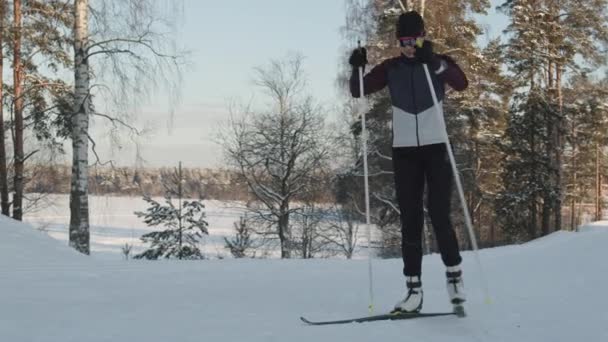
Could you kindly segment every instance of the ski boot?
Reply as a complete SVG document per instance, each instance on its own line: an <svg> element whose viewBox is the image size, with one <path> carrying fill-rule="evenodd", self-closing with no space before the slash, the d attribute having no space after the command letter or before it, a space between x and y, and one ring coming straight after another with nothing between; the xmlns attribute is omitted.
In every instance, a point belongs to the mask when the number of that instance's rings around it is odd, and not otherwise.
<svg viewBox="0 0 608 342"><path fill-rule="evenodd" d="M406 285L408 290L405 298L397 303L391 313L417 313L421 310L423 302L423 294L421 281L419 276L407 276L406 279Z"/></svg>
<svg viewBox="0 0 608 342"><path fill-rule="evenodd" d="M461 317L465 316L464 306L463 305L466 300L466 296L464 290L464 286L462 278L462 271L460 266L452 266L447 268L446 272L447 284L447 289L450 300L453 306L454 311L457 315Z"/></svg>

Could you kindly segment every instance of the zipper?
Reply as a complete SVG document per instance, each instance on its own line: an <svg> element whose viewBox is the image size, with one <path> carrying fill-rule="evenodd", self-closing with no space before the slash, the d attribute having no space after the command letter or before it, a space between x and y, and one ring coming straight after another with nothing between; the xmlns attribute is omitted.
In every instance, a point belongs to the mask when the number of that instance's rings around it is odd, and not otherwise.
<svg viewBox="0 0 608 342"><path fill-rule="evenodd" d="M419 148L420 144L419 130L418 117L418 112L416 104L416 96L415 89L414 84L415 86L414 77L414 72L415 66L414 64L411 68L411 79L412 97L412 101L415 114L416 127L416 131L417 145Z"/></svg>

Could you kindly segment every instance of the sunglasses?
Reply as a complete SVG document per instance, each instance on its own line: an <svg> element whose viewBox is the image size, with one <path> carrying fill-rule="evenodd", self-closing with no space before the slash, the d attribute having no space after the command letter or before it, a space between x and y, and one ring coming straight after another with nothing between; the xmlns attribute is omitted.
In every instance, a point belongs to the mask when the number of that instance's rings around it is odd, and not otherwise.
<svg viewBox="0 0 608 342"><path fill-rule="evenodd" d="M424 36L420 36L416 37L403 37L399 38L400 46L404 47L408 46L417 47L415 46L421 47L423 42L424 42Z"/></svg>

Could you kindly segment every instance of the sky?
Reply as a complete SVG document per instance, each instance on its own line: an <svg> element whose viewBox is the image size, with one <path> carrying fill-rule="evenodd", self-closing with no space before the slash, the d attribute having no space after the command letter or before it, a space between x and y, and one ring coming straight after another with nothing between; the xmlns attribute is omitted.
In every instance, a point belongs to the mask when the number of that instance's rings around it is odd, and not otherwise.
<svg viewBox="0 0 608 342"><path fill-rule="evenodd" d="M139 126L151 127L152 131L139 139L139 152L147 167L174 166L181 160L186 167L220 167L223 162L220 146L216 142L218 129L228 119L228 103L260 100L253 83L254 67L266 65L271 59L282 59L290 53L300 53L305 57L304 66L311 94L328 109L337 102L338 94L336 82L341 52L345 43L339 31L345 23L345 0L234 0L228 1L206 0L184 0L184 11L179 23L178 44L189 51L188 59L189 65L184 68L180 100L177 106L169 106L168 94L158 93L142 107L137 116ZM98 124L95 129L98 142L98 149L104 159L114 159L119 165L136 166L136 148L132 141L124 140L119 144L109 142L106 127ZM488 37L498 36L506 24L506 17L497 14L494 8L499 1L493 0L493 6L488 16L478 18L481 25L487 29L489 35L479 38L482 45Z"/></svg>

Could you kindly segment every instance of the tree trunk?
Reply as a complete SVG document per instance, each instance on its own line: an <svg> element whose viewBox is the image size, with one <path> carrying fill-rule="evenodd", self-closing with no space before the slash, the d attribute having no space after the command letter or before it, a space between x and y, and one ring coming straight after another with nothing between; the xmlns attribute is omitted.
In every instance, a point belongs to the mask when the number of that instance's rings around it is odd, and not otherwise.
<svg viewBox="0 0 608 342"><path fill-rule="evenodd" d="M544 193L541 235L544 236L549 234L551 230L551 214L556 212L554 211L555 202L551 196L552 190L558 186L557 180L555 156L556 145L555 142L555 131L557 128L554 122L553 113L547 114L546 112L544 116L547 127L546 146L545 152L548 157L549 168L548 173L548 183L545 187L550 186L549 190L545 189ZM549 107L553 104L553 100L555 92L554 73L554 63L550 58L547 63L547 91L549 95ZM550 46L546 52L550 55L551 53L551 47Z"/></svg>
<svg viewBox="0 0 608 342"><path fill-rule="evenodd" d="M280 210L280 215L278 223L279 236L281 247L281 258L287 259L291 258L290 241L291 241L290 237L289 226L289 216L288 209L289 209L287 204L282 204Z"/></svg>
<svg viewBox="0 0 608 342"><path fill-rule="evenodd" d="M23 200L24 164L23 127L23 73L21 59L21 20L22 16L21 9L22 0L14 0L14 44L13 67L14 91L14 184L13 209L13 218L17 220L22 220L23 212L22 204Z"/></svg>
<svg viewBox="0 0 608 342"><path fill-rule="evenodd" d="M10 216L10 210L8 186L7 159L6 156L5 135L4 118L4 107L0 105L0 201L1 213L6 216ZM4 45L3 37L6 12L6 0L0 0L0 47ZM0 48L0 81L3 79L3 62L4 58L3 49ZM3 82L0 82L0 104L3 104Z"/></svg>
<svg viewBox="0 0 608 342"><path fill-rule="evenodd" d="M491 221L489 229L490 240L488 246L489 247L494 247L498 244L496 244L495 227L495 223Z"/></svg>
<svg viewBox="0 0 608 342"><path fill-rule="evenodd" d="M551 93L554 85L553 82L553 64L550 60L548 63L547 74L548 88Z"/></svg>
<svg viewBox="0 0 608 342"><path fill-rule="evenodd" d="M179 251L179 259L181 260L182 259L183 243L183 233L182 210L182 200L183 196L182 179L182 164L180 160L179 164L178 177L178 186L179 208L179 214L178 218L179 222L179 238L178 236L179 242L178 240L179 247L178 245Z"/></svg>
<svg viewBox="0 0 608 342"><path fill-rule="evenodd" d="M570 225L570 230L573 231L575 230L575 223L576 225L575 218L575 213L576 195L577 185L576 183L577 179L577 175L576 171L573 171L572 188L572 196L571 201L570 216L571 220Z"/></svg>
<svg viewBox="0 0 608 342"><path fill-rule="evenodd" d="M561 82L562 68L558 63L556 66L556 87L559 112L554 134L555 134L555 158L556 178L555 182L556 190L556 202L554 206L554 218L555 224L553 228L555 230L562 230L562 157L563 125L563 103Z"/></svg>
<svg viewBox="0 0 608 342"><path fill-rule="evenodd" d="M74 46L75 60L75 94L74 113L71 121L72 127L72 139L73 157L70 199L70 232L69 237L70 245L82 253L90 254L89 214L88 203L88 133L90 102L89 92L90 74L87 56L87 48L89 43L88 30L88 0L75 0Z"/></svg>
<svg viewBox="0 0 608 342"><path fill-rule="evenodd" d="M601 180L600 165L600 148L599 144L596 144L596 191L595 216L595 220L598 221L602 219L602 211L601 190L602 184Z"/></svg>
<svg viewBox="0 0 608 342"><path fill-rule="evenodd" d="M539 195L535 191L529 204L530 206L530 212L529 225L528 230L529 238L534 238L538 229L538 201ZM536 140L533 132L530 137L531 150L532 154L536 152ZM538 181L537 180L537 175L536 171L538 167L536 163L531 170L531 176L534 182Z"/></svg>
<svg viewBox="0 0 608 342"><path fill-rule="evenodd" d="M571 135L573 139L572 148L572 154L571 165L572 169L571 194L571 201L570 216L571 220L570 225L570 230L574 231L576 227L575 226L576 222L575 217L575 209L577 193L577 158L576 160L577 154L577 141L576 135L575 124L576 123L572 122Z"/></svg>
<svg viewBox="0 0 608 342"><path fill-rule="evenodd" d="M553 212L554 201L552 195L552 191L555 185L554 168L555 165L554 160L554 131L555 129L554 120L551 116L552 114L545 112L544 115L544 120L547 127L547 134L545 138L545 153L548 157L548 162L549 166L547 171L546 180L549 184L546 184L543 188L543 206L542 211L541 236L550 234L551 216Z"/></svg>
<svg viewBox="0 0 608 342"><path fill-rule="evenodd" d="M551 214L551 203L545 199L542 211L541 236L544 236L549 234L549 230ZM535 239L536 236L531 237Z"/></svg>

